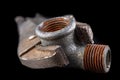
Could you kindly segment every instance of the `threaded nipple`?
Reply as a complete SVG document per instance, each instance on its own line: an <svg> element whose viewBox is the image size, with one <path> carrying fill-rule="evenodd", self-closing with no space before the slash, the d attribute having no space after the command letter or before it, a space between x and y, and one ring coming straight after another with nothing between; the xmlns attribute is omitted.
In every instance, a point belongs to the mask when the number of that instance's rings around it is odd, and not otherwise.
<svg viewBox="0 0 120 80"><path fill-rule="evenodd" d="M88 44L85 49L84 54L84 66L85 70L88 70L100 73L105 73L109 71L111 63L111 54L109 46L105 45L90 44Z"/></svg>

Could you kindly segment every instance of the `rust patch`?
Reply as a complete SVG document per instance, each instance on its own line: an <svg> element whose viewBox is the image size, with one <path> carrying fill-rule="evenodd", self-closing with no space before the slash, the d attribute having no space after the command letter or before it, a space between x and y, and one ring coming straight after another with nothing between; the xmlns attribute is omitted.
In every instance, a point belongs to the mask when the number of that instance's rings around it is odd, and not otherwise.
<svg viewBox="0 0 120 80"><path fill-rule="evenodd" d="M92 44L87 44L86 49L85 47L84 58L84 66L85 70L91 70L89 71L100 72L98 73L103 72L105 72L105 68L104 68L106 64L104 62L105 57L103 56L104 54L104 52L106 45L102 45Z"/></svg>

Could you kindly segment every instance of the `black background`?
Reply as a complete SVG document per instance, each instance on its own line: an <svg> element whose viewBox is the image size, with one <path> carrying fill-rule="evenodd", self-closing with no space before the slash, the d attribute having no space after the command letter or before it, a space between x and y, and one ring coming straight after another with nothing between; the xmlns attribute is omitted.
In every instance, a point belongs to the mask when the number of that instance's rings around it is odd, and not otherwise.
<svg viewBox="0 0 120 80"><path fill-rule="evenodd" d="M14 36L15 41L14 42L16 43L14 51L15 59L15 74L20 78L25 78L23 77L29 78L40 79L53 79L57 80L58 79L62 79L60 80L66 79L91 80L111 80L115 78L113 75L115 70L113 67L114 65L116 68L115 63L114 63L117 58L116 50L117 38L116 36L115 36L117 32L117 28L115 25L115 18L114 18L116 15L112 13L115 13L115 8L114 8L109 4L99 4L91 5L93 4L88 5L84 3L85 5L74 7L71 7L70 5L63 7L57 7L62 5L58 5L51 7L50 6L50 5L47 7L36 5L38 6L24 7L18 7L14 8L14 12L12 12L12 18L10 15L10 19L11 17L14 28L13 28L15 31L15 38ZM36 70L30 69L22 65L21 64L17 56L17 49L19 36L18 35L17 29L17 25L14 21L14 19L16 16L33 17L35 16L35 13L39 13L46 17L53 17L60 16L68 14L73 14L77 21L88 23L91 27L93 31L95 39L97 40L97 43L103 44L107 44L110 46L112 53L112 65L109 73L105 74L101 74L97 73L87 72L80 69L66 68L61 68L43 69L45 70L38 69ZM116 59L113 59L113 57L116 57ZM115 54L116 56L113 55Z"/></svg>

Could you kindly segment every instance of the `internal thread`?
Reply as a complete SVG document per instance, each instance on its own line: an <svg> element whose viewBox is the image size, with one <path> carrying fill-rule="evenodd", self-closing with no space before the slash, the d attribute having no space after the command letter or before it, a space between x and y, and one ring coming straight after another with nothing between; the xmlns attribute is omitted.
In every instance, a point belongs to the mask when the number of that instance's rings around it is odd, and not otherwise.
<svg viewBox="0 0 120 80"><path fill-rule="evenodd" d="M47 32L52 32L60 30L67 26L69 24L69 20L62 18L56 18L49 20L43 23L43 27L39 29L42 31Z"/></svg>
<svg viewBox="0 0 120 80"><path fill-rule="evenodd" d="M106 51L104 51L107 46L105 45L90 44L88 44L85 49L84 56L84 60L83 58L84 62L84 66L85 70L94 71L95 72L104 73L108 71L109 69L107 68L110 68L111 59L110 55L111 57L110 52L110 50L107 51L107 53L104 52ZM106 63L104 63L105 60ZM106 55L105 57L105 53Z"/></svg>

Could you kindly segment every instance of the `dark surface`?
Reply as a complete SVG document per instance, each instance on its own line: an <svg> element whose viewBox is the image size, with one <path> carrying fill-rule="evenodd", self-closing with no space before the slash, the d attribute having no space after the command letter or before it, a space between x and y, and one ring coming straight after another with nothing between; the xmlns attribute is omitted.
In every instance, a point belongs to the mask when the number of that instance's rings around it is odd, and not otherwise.
<svg viewBox="0 0 120 80"><path fill-rule="evenodd" d="M108 44L110 46L112 53L112 65L109 73L105 74L101 74L97 73L87 72L79 69L65 68L56 68L40 70L36 70L30 69L22 65L21 64L17 56L17 46L19 36L18 35L17 30L17 26L15 22L13 22L14 24L15 30L16 28L16 33L14 34L17 34L15 38L16 44L16 52L14 54L16 55L15 58L15 73L19 78L21 75L21 79L23 77L31 78L30 77L36 78L34 80L39 79L41 80L43 77L43 80L48 78L51 79L58 79L62 80L64 79L68 80L68 78L76 80L76 79L81 80L113 80L114 77L113 76L114 73L113 68L114 65L113 60L114 62L113 57L114 57L113 54L115 54L115 43L117 42L114 42L115 37L113 31L116 29L114 28L113 27L113 23L112 25L113 20L111 18L113 17L111 13L110 15L111 10L109 10L109 7L105 7L99 8L99 6L96 10L96 8L77 8L57 8L59 9L54 8L50 9L52 8L28 8L24 9L20 8L13 10L15 11L13 15L13 21L15 17L20 15L25 17L29 16L30 17L34 17L35 13L37 13L37 12L43 15L43 16L50 17L60 16L68 14L73 14L75 17L77 21L88 23L91 27L93 31L96 42L102 44ZM52 11L49 11L50 10Z"/></svg>

